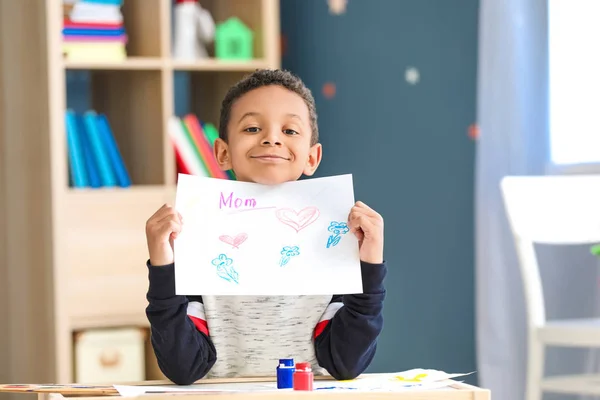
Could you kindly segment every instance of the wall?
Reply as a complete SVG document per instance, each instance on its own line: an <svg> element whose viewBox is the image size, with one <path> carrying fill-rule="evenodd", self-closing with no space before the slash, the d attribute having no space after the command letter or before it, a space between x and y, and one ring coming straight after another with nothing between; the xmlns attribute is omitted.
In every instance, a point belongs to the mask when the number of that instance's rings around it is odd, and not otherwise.
<svg viewBox="0 0 600 400"><path fill-rule="evenodd" d="M316 96L324 158L316 176L353 173L356 197L372 206L384 216L386 227L386 258L389 264L384 330L377 355L370 368L372 372L395 371L418 367L442 369L451 372L475 371L474 318L473 201L474 143L467 135L468 126L475 121L478 0L349 0L345 14L330 14L326 0L281 0L281 28L284 39L283 66L299 74ZM88 72L71 72L67 74L69 106L82 111L87 109ZM187 113L188 75L176 74L176 115ZM415 67L419 73L419 82L410 85L405 78L405 69ZM333 98L324 95L322 88L328 83L336 85ZM475 374L466 381L477 383Z"/></svg>
<svg viewBox="0 0 600 400"><path fill-rule="evenodd" d="M326 1L282 0L283 67L301 75L316 97L324 159L317 176L353 173L356 198L368 203L385 217L385 256L389 264L384 330L377 355L370 368L371 372L396 371L418 367L441 369L450 372L475 371L474 320L473 199L474 143L467 135L468 127L475 119L478 0L390 0L348 1L345 13L337 15L330 12ZM418 83L412 84L405 79L405 70L414 66L419 73ZM475 375L467 380L476 384Z"/></svg>
<svg viewBox="0 0 600 400"><path fill-rule="evenodd" d="M7 285L8 269L6 257L6 249L5 214L6 201L5 188L6 184L4 176L6 169L4 163L5 139L4 116L5 100L3 62L6 58L4 55L4 41L0 40L0 304L4 305L8 305L8 289ZM0 326L0 360L9 360L9 329L8 307L2 306L0 309L0 321L4 321ZM0 382L5 382L9 381L10 365L7 361L0 362ZM2 21L3 7L4 2L0 2L0 21ZM4 400L8 399L8 395L0 394L0 399ZM0 36L3 30L0 23Z"/></svg>
<svg viewBox="0 0 600 400"><path fill-rule="evenodd" d="M53 316L48 305L52 303L50 232L51 226L50 177L50 141L44 135L50 122L49 109L47 104L49 80L46 46L46 2L0 2L0 38L6 38L0 46L0 124L0 239L0 322L0 381L17 383L21 381L48 382L54 371L53 352L54 331ZM5 399L16 397L2 394L0 398ZM26 395L25 400L34 396Z"/></svg>

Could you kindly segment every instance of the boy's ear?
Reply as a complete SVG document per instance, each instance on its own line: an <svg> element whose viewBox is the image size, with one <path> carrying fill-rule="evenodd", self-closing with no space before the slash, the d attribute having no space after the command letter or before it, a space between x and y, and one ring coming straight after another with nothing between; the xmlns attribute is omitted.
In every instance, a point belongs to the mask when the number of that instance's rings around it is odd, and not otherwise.
<svg viewBox="0 0 600 400"><path fill-rule="evenodd" d="M307 163L304 170L304 174L308 176L312 176L317 169L321 161L322 155L322 146L319 142L311 147L308 158Z"/></svg>
<svg viewBox="0 0 600 400"><path fill-rule="evenodd" d="M214 143L214 147L213 149L215 158L221 170L225 171L233 169L232 167L230 155L228 145L225 141L220 138L217 138Z"/></svg>

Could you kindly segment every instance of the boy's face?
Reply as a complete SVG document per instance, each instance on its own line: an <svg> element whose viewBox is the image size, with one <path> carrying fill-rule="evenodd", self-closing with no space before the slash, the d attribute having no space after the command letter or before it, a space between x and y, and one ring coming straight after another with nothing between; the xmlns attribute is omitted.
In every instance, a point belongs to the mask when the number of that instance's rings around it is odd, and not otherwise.
<svg viewBox="0 0 600 400"><path fill-rule="evenodd" d="M215 142L215 156L222 170L232 169L235 173L237 180L271 185L299 179L302 174L313 175L321 160L321 144L310 145L312 132L308 107L299 95L278 85L271 85L254 89L236 100L232 106L228 128L228 143L218 138Z"/></svg>

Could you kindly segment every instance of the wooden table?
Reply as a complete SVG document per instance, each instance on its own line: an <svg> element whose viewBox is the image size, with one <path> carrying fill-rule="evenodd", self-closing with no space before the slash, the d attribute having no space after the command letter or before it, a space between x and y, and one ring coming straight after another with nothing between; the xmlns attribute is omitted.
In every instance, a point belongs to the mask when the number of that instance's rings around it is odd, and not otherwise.
<svg viewBox="0 0 600 400"><path fill-rule="evenodd" d="M227 378L223 379L207 379L196 382L214 391L189 393L185 392L147 393L126 398L133 400L231 400L261 399L272 400L306 399L343 400L350 399L385 400L491 400L491 395L489 390L458 382L452 381L449 386L441 389L388 392L371 392L348 390L337 391L319 390L307 392L288 390L266 391L217 391L222 388L250 382L261 383L271 383L275 380L271 378ZM39 400L64 400L68 398L78 398L75 400L109 400L113 398L124 399L111 384L101 385L38 385L7 387L0 386L0 392L37 394ZM128 386L144 386L168 385L172 384L163 380L122 384ZM332 378L316 377L316 380L327 380ZM173 399L178 395L182 399Z"/></svg>

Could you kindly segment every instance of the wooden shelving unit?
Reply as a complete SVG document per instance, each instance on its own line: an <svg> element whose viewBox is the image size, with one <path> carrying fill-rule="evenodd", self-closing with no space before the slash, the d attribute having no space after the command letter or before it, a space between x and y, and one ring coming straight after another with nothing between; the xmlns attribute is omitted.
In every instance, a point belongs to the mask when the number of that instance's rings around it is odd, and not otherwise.
<svg viewBox="0 0 600 400"><path fill-rule="evenodd" d="M256 59L246 62L207 59L195 63L171 59L171 0L126 0L122 9L128 37L128 59L121 62L95 62L65 61L61 52L62 0L0 2L0 236L0 290L2 303L0 317L0 377L11 382L73 382L73 334L79 329L147 325L145 314L147 285L145 222L160 205L174 200L176 177L175 157L167 132L167 121L174 113L174 72L189 71L190 77L191 109L199 118L217 125L221 99L230 84L256 68L279 68L279 0L203 0L202 5L210 10L216 22L236 15L255 32L254 52ZM68 164L64 115L66 103L66 70L89 70L91 77L92 108L107 114L134 186L127 188L73 189L68 184Z"/></svg>

